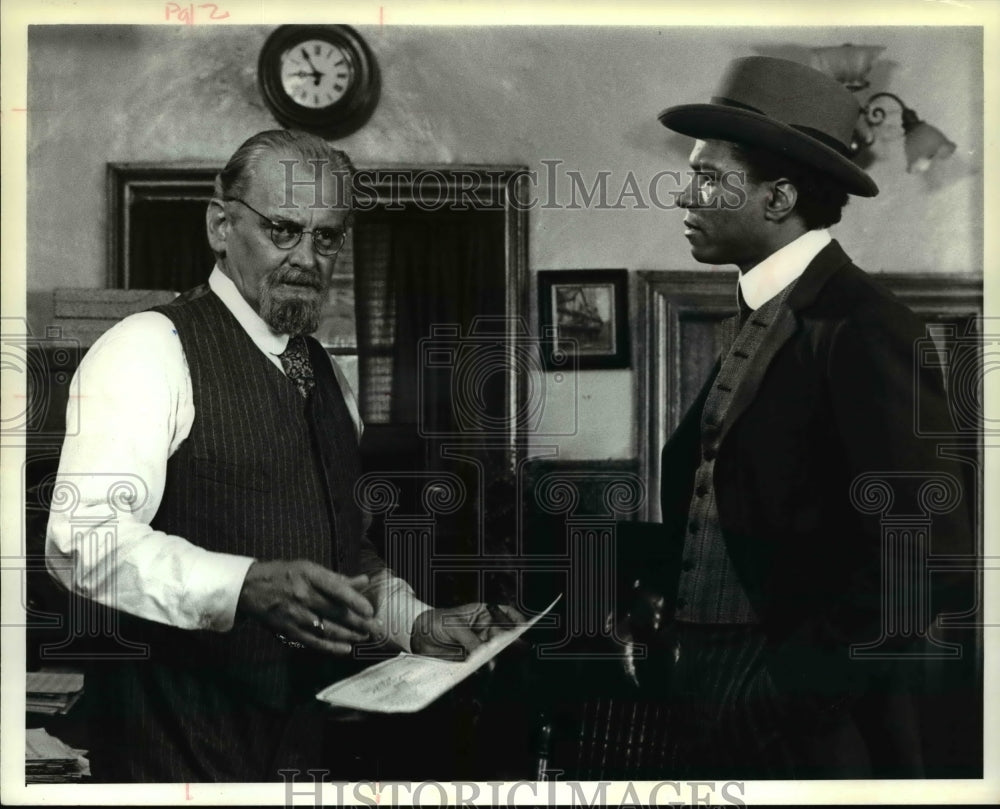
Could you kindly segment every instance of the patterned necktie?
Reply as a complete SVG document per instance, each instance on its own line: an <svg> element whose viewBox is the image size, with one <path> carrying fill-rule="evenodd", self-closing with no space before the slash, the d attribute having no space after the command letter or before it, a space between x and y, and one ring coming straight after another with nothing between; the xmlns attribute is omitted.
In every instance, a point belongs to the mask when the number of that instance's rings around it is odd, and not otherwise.
<svg viewBox="0 0 1000 809"><path fill-rule="evenodd" d="M279 356L284 370L288 378L295 383L299 392L304 398L308 397L315 385L314 375L307 348L304 338L300 335L289 339L286 349Z"/></svg>

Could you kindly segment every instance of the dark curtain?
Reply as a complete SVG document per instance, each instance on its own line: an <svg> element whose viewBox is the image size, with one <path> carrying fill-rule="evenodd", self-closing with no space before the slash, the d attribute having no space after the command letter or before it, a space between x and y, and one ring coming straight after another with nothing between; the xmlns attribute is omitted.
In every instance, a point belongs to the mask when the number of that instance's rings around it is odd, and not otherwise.
<svg viewBox="0 0 1000 809"><path fill-rule="evenodd" d="M513 495L507 492L506 459L503 452L491 447L481 428L492 425L499 431L505 424L505 387L512 370L502 338L496 331L505 313L505 225L502 211L430 211L411 209L359 213L354 236L360 395L361 411L366 424L363 450L368 470L389 473L396 470L449 471L461 476L471 502L454 515L439 518L437 549L451 554L477 550L481 523L489 525L486 547L509 541L499 513L512 505ZM433 594L437 602L483 597L478 579L453 575L445 599L440 592ZM401 512L417 507L418 493L403 486ZM470 462L445 457L442 450L446 445L476 459ZM449 330L426 343L435 327ZM480 322L474 335L475 318L497 318L491 323ZM485 500L480 499L480 475L485 493Z"/></svg>
<svg viewBox="0 0 1000 809"><path fill-rule="evenodd" d="M130 288L183 291L206 281L214 264L214 257L207 241L205 226L207 199L139 199L134 202L130 210L129 247Z"/></svg>
<svg viewBox="0 0 1000 809"><path fill-rule="evenodd" d="M363 415L374 423L414 424L422 420L435 431L449 430L456 425L456 406L467 421L483 414L502 415L502 388L490 374L485 391L466 390L456 402L449 391L455 365L468 370L477 353L487 357L490 347L469 338L474 318L504 316L505 290L504 220L502 212L464 212L405 210L359 215L355 236L356 286ZM462 339L443 337L421 351L420 340L431 337L433 327L455 327ZM453 351L454 363L449 364L443 354L436 354L438 345L443 352ZM419 401L420 373L424 373L424 402ZM471 384L474 377L460 374L461 379Z"/></svg>

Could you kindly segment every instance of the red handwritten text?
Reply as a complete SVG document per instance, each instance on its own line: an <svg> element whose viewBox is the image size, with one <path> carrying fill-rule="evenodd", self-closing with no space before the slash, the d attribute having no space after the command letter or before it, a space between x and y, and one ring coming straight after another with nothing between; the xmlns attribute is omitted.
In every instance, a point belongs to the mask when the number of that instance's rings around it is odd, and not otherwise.
<svg viewBox="0 0 1000 809"><path fill-rule="evenodd" d="M223 11L217 4L207 3L196 5L192 3L185 5L174 2L168 2L165 7L165 21L175 20L187 25L194 25L196 21L214 21L226 19L230 16L229 11Z"/></svg>

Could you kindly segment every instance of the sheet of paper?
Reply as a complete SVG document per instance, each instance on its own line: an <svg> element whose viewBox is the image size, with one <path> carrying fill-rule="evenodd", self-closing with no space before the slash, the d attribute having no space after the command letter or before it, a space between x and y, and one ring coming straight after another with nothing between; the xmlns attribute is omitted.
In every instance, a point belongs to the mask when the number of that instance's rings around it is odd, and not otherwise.
<svg viewBox="0 0 1000 809"><path fill-rule="evenodd" d="M87 751L70 747L56 737L52 736L43 728L30 729L25 730L25 782L31 784L77 782L83 777L91 775L89 762L86 756Z"/></svg>
<svg viewBox="0 0 1000 809"><path fill-rule="evenodd" d="M73 751L59 739L50 735L44 728L30 728L25 730L25 760L39 761L50 760L71 760L75 759Z"/></svg>
<svg viewBox="0 0 1000 809"><path fill-rule="evenodd" d="M551 610L562 596L558 596L545 610L521 626L502 633L478 647L464 661L456 662L404 653L375 665L357 674L329 686L317 694L317 699L334 706L364 711L386 713L405 713L419 711L470 675L522 635Z"/></svg>

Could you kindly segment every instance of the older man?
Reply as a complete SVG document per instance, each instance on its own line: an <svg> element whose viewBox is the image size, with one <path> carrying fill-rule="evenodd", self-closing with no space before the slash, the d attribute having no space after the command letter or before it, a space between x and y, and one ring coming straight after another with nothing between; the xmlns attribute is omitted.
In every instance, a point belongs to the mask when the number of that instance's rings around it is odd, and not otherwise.
<svg viewBox="0 0 1000 809"><path fill-rule="evenodd" d="M96 775L111 781L277 780L282 767L326 767L336 776L337 762L320 758L317 703L288 727L296 706L309 703L317 687L343 672L356 642L386 640L404 649L439 655L468 652L490 631L488 613L476 605L450 610L432 610L387 569L365 536L366 520L352 493L360 472L360 419L351 390L319 343L306 335L315 330L351 214L350 161L320 138L284 130L258 133L239 147L219 176L207 213L207 236L218 261L207 283L154 310L126 318L98 340L79 366L81 430L66 439L60 463L60 482L78 490L74 520L105 510L109 475L140 482L131 510L94 545L86 545L63 511L51 514L47 543L50 572L70 590L118 612L123 639L149 644L149 659L98 666L93 681L106 712L93 730Z"/></svg>
<svg viewBox="0 0 1000 809"><path fill-rule="evenodd" d="M920 773L920 747L912 711L884 659L862 653L865 643L897 658L910 651L881 624L882 607L909 609L883 574L882 525L864 500L891 487L897 514L920 514L927 508L918 491L927 480L961 489L959 472L936 456L936 444L915 434L914 412L943 429L948 419L939 374L918 370L913 352L925 329L914 314L854 265L826 228L838 222L848 195L871 197L879 192L874 182L850 160L848 148L859 111L854 97L837 82L803 64L752 56L734 61L710 103L673 106L659 116L664 126L696 139L690 158L692 180L680 198L686 236L696 261L739 268L739 317L733 319L721 360L692 408L662 451L662 519L673 540L683 544L673 621L658 637L668 666L672 709L663 774L672 777L865 777L877 772L900 776ZM935 553L968 553L971 549L966 503L932 523ZM901 535L900 554L921 554L916 535ZM955 604L948 587L932 595L935 610Z"/></svg>

